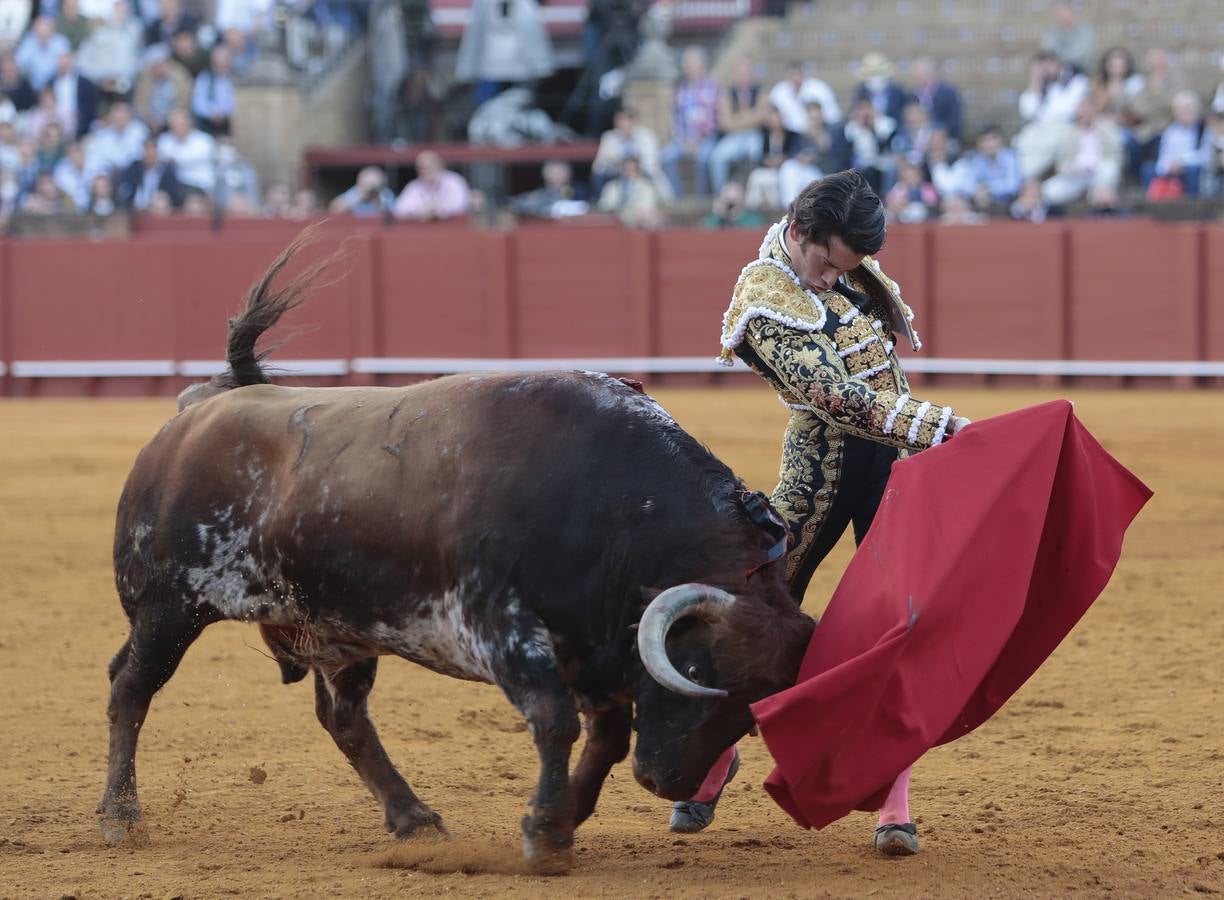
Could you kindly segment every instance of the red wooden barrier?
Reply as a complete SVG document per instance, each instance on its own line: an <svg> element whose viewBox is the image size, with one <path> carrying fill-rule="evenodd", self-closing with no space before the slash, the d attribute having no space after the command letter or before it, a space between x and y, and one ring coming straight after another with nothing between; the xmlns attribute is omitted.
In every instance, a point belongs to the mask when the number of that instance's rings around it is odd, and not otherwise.
<svg viewBox="0 0 1224 900"><path fill-rule="evenodd" d="M351 236L349 265L341 281L324 289L308 306L291 314L275 338L293 337L275 352L275 360L333 361L343 369L354 359L377 357L714 357L722 313L739 270L755 254L761 235L754 231L631 231L604 224L572 229L537 225L506 232L455 226L381 226L367 221L333 219L290 271L298 271ZM916 311L927 357L1010 359L1224 360L1224 228L1212 225L1085 221L1033 226L1005 223L976 227L894 227L880 259ZM247 288L299 229L298 222L228 223L219 234L208 229L158 228L129 241L40 240L0 242L0 360L8 366L53 361L150 361L165 366L222 359L227 318L240 307ZM5 392L102 390L167 391L180 380L113 379L91 382L13 378L11 371L0 386Z"/></svg>

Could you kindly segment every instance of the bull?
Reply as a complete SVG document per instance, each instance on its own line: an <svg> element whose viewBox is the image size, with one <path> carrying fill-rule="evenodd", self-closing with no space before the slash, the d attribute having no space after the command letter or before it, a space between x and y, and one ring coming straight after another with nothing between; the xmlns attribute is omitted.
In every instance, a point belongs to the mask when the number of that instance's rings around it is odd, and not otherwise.
<svg viewBox="0 0 1224 900"><path fill-rule="evenodd" d="M137 741L151 701L204 628L223 619L256 623L287 684L314 674L316 716L384 809L385 828L400 838L446 831L440 816L418 797L387 756L366 708L380 656L396 655L448 676L496 684L525 718L540 760L540 778L522 825L524 856L539 871L564 871L571 863L574 828L592 814L605 776L628 752L632 727L638 731L634 770L639 783L665 799L691 797L720 753L752 727L749 703L792 684L813 627L786 589L782 567L770 564L786 532L767 505L648 396L621 380L590 372L451 376L403 388L274 386L255 352L257 338L306 297L325 264L307 270L279 289L272 285L309 234L283 251L249 293L228 334L228 371L179 395L179 411L140 452L119 500L114 545L115 581L131 632L109 666L109 770L99 811L102 833L112 843L144 835L134 769ZM586 743L571 773L571 751L579 736L585 718Z"/></svg>

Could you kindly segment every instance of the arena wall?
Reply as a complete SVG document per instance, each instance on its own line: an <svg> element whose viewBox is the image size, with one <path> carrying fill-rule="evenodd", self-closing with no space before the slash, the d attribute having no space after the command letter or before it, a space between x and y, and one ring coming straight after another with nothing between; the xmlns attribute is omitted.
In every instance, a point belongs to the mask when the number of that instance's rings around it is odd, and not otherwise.
<svg viewBox="0 0 1224 900"><path fill-rule="evenodd" d="M739 269L757 250L756 231L631 231L612 226L530 226L508 231L330 221L300 263L319 258L349 239L345 269L276 333L275 363L315 383L397 383L411 377L468 368L583 364L632 373L713 372L720 319ZM1097 376L1115 383L1158 375L1186 386L1224 375L1224 228L1219 225L1126 221L895 227L880 258L917 314L925 351L906 365L920 373L984 378ZM298 230L292 222L231 222L219 230L180 224L143 231L130 241L38 240L0 242L0 388L7 395L171 393L219 368L228 317L239 307L246 289Z"/></svg>

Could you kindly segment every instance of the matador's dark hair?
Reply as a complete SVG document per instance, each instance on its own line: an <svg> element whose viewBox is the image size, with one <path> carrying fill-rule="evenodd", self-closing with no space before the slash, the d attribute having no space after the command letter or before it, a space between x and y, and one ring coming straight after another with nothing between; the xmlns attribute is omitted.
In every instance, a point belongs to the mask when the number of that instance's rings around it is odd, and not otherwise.
<svg viewBox="0 0 1224 900"><path fill-rule="evenodd" d="M886 232L885 210L878 196L861 173L855 170L847 170L828 175L809 184L792 202L788 210L788 218L797 224L800 231L807 239L825 245L833 234L839 236L850 249L859 254L875 254L883 246Z"/></svg>

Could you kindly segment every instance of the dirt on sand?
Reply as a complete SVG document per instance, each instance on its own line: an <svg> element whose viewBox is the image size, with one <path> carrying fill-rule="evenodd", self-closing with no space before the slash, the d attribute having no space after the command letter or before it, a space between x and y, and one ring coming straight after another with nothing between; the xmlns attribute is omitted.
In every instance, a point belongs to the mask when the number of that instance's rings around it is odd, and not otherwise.
<svg viewBox="0 0 1224 900"><path fill-rule="evenodd" d="M403 895L689 897L917 897L1210 895L1224 892L1224 492L1224 410L1218 393L1070 392L1081 418L1108 448L1157 492L1128 535L1122 562L1105 594L1039 673L985 727L921 760L911 794L924 848L916 859L888 860L869 850L873 817L858 813L819 832L803 832L772 804L760 786L771 765L759 739L742 742L743 765L707 833L682 837L666 831L668 806L638 788L626 764L613 770L596 814L577 834L575 869L565 878L532 877L520 861L518 823L537 777L534 751L517 715L495 688L447 679L402 661L385 659L370 707L391 755L421 796L441 813L455 837L451 843L398 844L382 830L382 813L314 718L311 682L283 686L253 627L225 622L207 630L152 706L137 761L149 841L145 847L107 847L93 813L103 787L106 747L106 665L127 634L109 569L115 502L136 451L173 412L169 401L6 401L0 408L0 897L398 897ZM766 390L658 391L676 418L758 489L773 487L784 412ZM1034 391L927 390L975 419L1049 398ZM806 608L818 613L852 552L844 541L813 581Z"/></svg>

